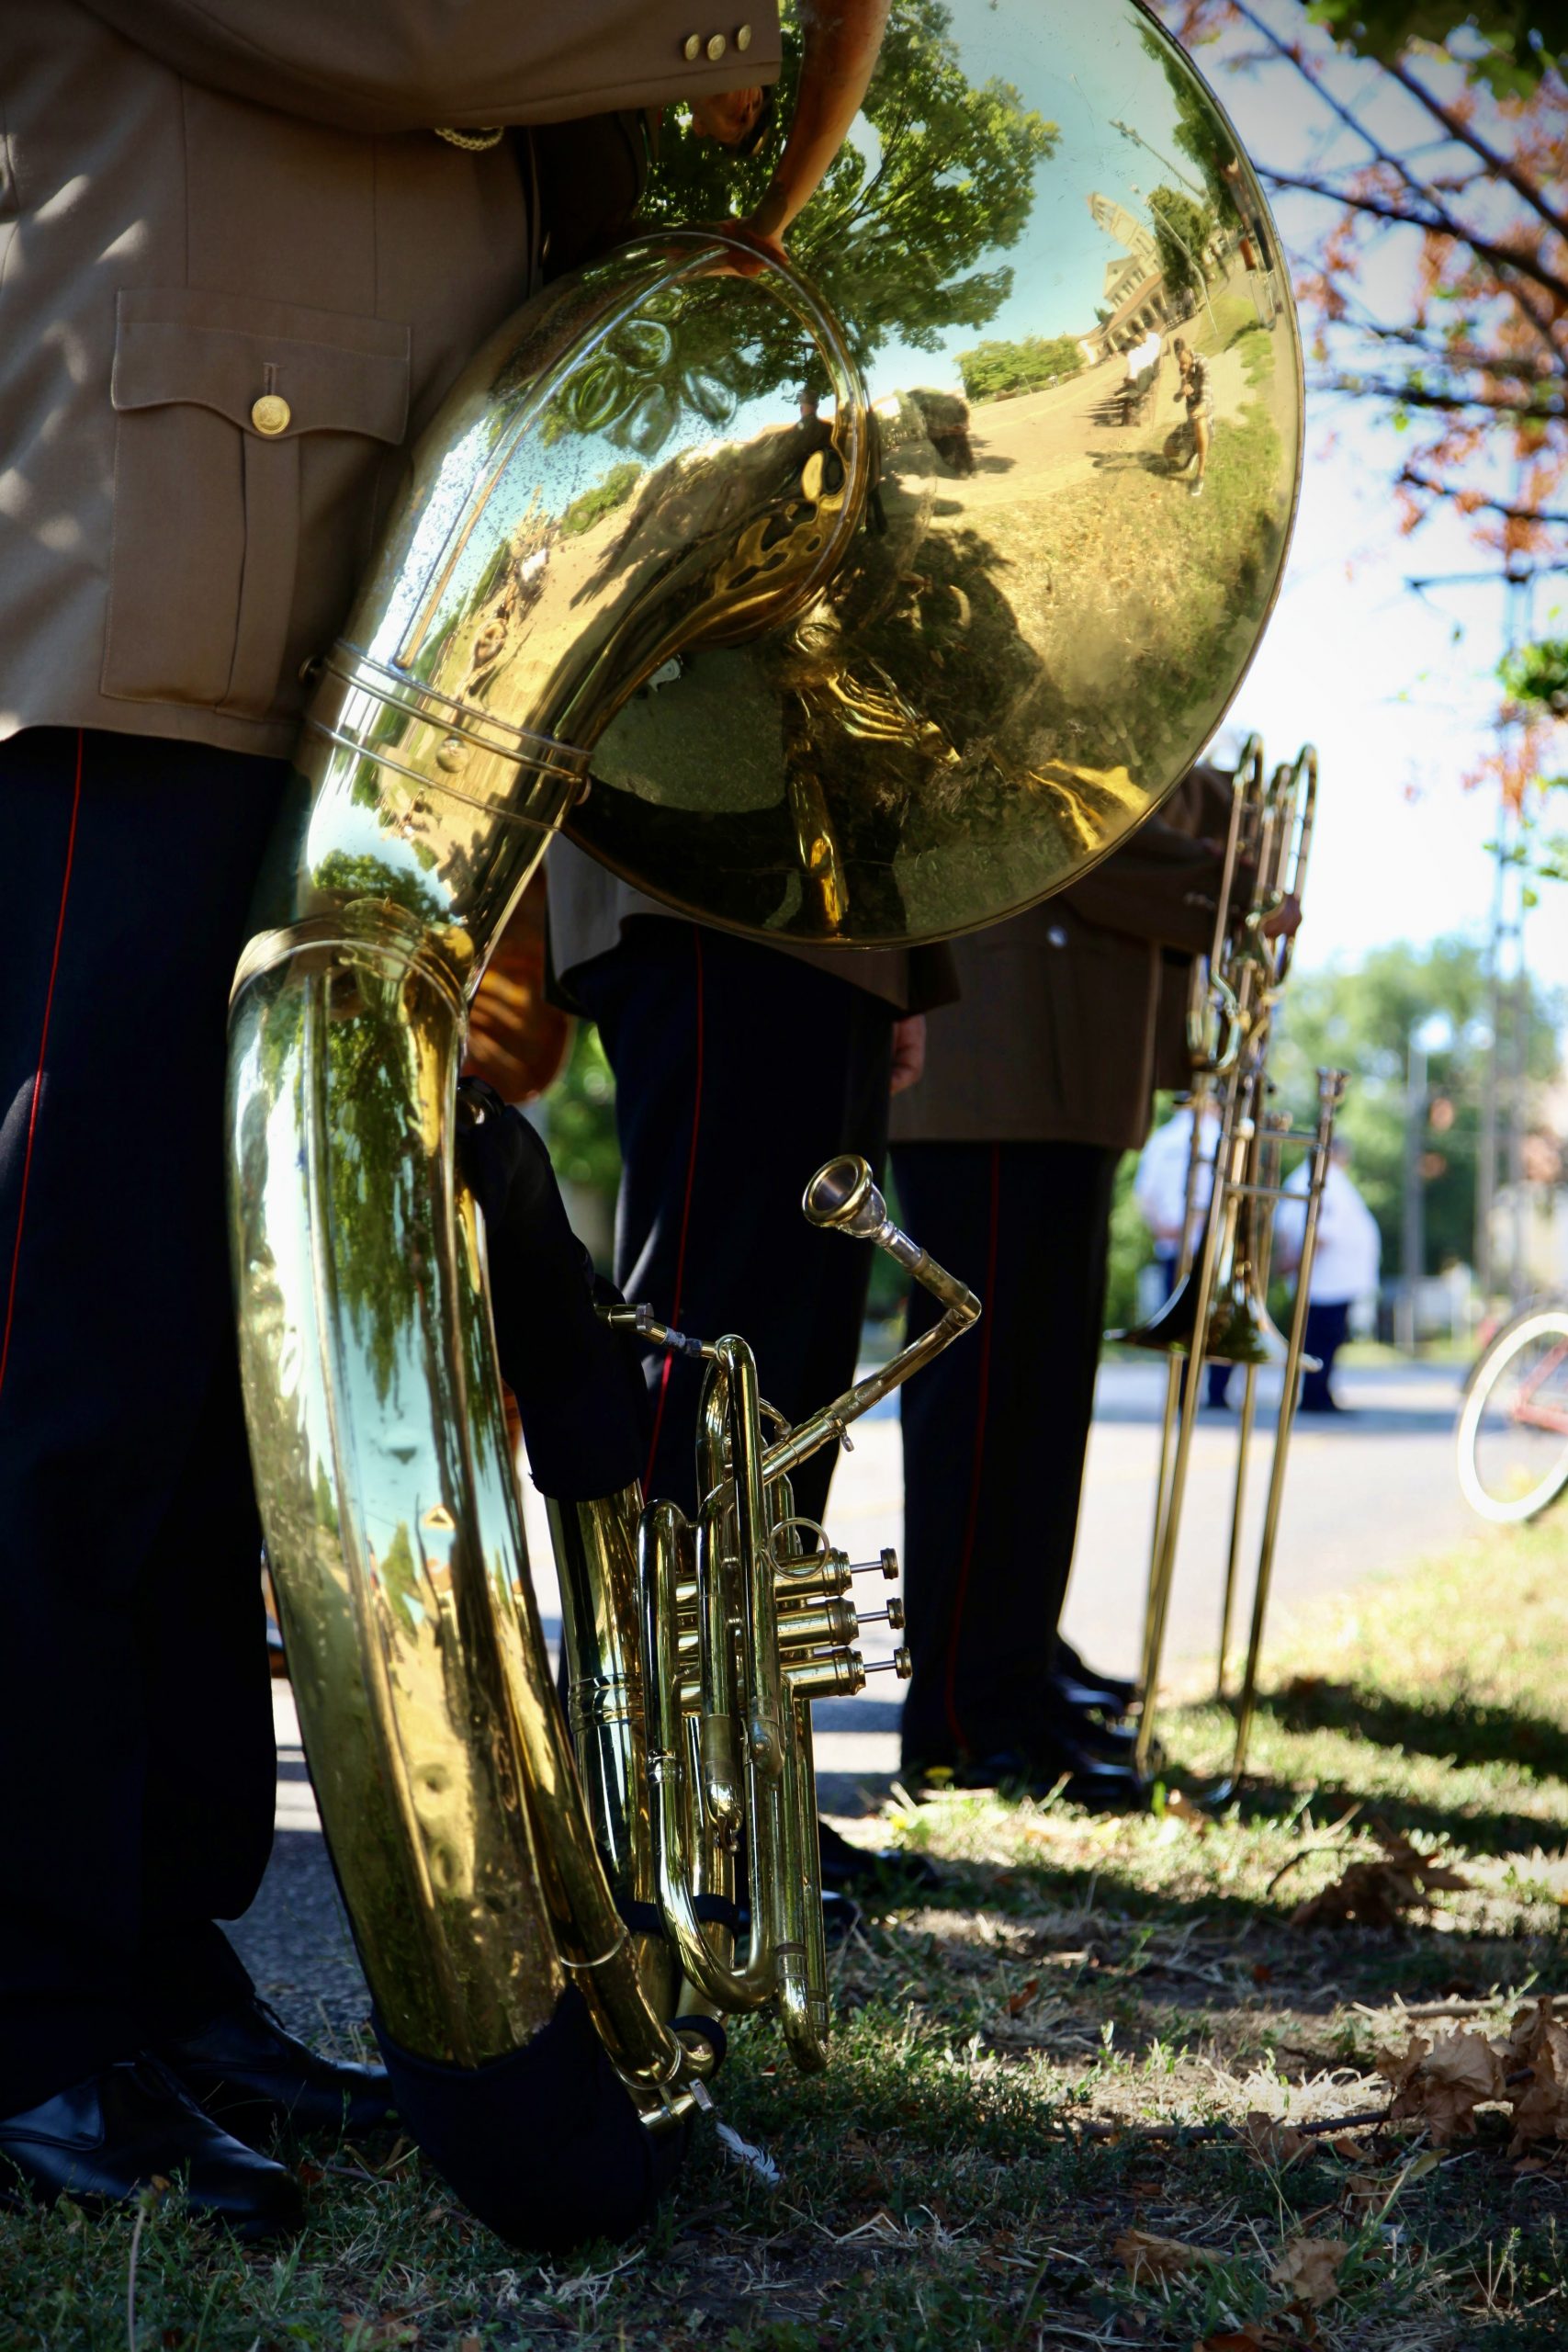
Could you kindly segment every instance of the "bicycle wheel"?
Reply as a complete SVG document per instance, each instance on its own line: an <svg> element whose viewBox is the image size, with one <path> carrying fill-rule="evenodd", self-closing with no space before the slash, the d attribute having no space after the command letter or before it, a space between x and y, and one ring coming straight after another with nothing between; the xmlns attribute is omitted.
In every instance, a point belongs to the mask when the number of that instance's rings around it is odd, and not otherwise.
<svg viewBox="0 0 1568 2352"><path fill-rule="evenodd" d="M1480 1360L1462 1404L1457 1432L1458 1470L1461 1491L1472 1509L1495 1524L1517 1524L1532 1519L1551 1505L1568 1486L1568 1306L1549 1306L1527 1311L1499 1331Z"/></svg>

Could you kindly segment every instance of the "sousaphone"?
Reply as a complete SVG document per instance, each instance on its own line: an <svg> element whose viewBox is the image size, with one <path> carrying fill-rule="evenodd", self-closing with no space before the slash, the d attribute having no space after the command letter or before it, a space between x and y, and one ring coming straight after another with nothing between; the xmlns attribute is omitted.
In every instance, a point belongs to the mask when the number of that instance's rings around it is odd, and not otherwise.
<svg viewBox="0 0 1568 2352"><path fill-rule="evenodd" d="M708 1348L698 1521L644 1499L615 1442L615 1374L593 1352L633 1343L592 1314L550 1185L494 1106L457 1092L468 1007L510 909L558 831L670 904L761 938L870 948L988 924L1055 891L1115 847L1180 778L1222 718L1270 610L1298 487L1301 371L1292 312L1263 197L1227 119L1182 52L1134 0L899 0L863 113L777 266L719 225L752 202L769 171L665 132L643 226L625 248L542 290L475 356L415 453L410 482L341 637L324 654L232 1012L229 1120L234 1256L252 1452L308 1757L405 2120L474 2208L523 2245L630 2228L666 2177L722 2051L724 2013L779 2007L803 2064L826 2056L827 2006L813 1884L810 1698L862 1682L849 1561L792 1513L789 1468L871 1401L857 1388L795 1431L776 1428L743 1341L639 1326L649 1343ZM1215 414L1203 499L1166 468L1177 371L1162 361L1147 429L1121 424L1119 351L1155 323L1206 352ZM549 1424L529 1453L556 1528L570 1725L558 1704L531 1583L502 1399L501 1372ZM807 1213L887 1247L944 1298L943 1341L973 1317L970 1295L889 1224L866 1170L844 1164L814 1180ZM513 1292L499 1364L491 1302L504 1278ZM750 1932L738 1917L742 1829L750 1859Z"/></svg>

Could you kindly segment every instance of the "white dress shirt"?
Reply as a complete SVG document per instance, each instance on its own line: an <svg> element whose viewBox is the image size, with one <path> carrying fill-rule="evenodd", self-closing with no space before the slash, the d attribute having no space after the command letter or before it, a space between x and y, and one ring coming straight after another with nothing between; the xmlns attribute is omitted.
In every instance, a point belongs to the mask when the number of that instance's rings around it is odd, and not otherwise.
<svg viewBox="0 0 1568 2352"><path fill-rule="evenodd" d="M1152 1133L1139 1159L1134 1187L1134 1201L1154 1236L1158 1254L1170 1257L1178 1253L1186 1205L1192 1125L1192 1110L1185 1106ZM1221 1130L1218 1117L1212 1108L1205 1108L1203 1150L1194 1181L1192 1234L1195 1242L1212 1192L1213 1159Z"/></svg>
<svg viewBox="0 0 1568 2352"><path fill-rule="evenodd" d="M1381 1236L1375 1220L1344 1167L1331 1161L1324 1189L1309 1294L1312 1304L1352 1304L1377 1293L1381 1265ZM1275 1216L1275 1251L1282 1271L1292 1271L1299 1261L1305 1219L1304 1197L1310 1161L1304 1158L1289 1178Z"/></svg>

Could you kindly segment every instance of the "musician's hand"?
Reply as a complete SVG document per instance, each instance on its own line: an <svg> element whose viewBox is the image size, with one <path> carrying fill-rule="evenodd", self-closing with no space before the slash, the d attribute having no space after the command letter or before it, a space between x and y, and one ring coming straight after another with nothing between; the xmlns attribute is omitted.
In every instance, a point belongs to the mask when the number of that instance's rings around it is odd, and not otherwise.
<svg viewBox="0 0 1568 2352"><path fill-rule="evenodd" d="M1300 899L1292 893L1286 896L1277 909L1261 924L1262 935L1268 938L1284 937L1294 939L1303 917Z"/></svg>
<svg viewBox="0 0 1568 2352"><path fill-rule="evenodd" d="M779 166L760 205L739 226L764 253L781 251L785 232L818 187L841 148L865 93L881 45L890 0L806 0L802 9L803 55L794 112Z"/></svg>
<svg viewBox="0 0 1568 2352"><path fill-rule="evenodd" d="M892 1034L893 1047L889 1094L896 1096L920 1080L925 1066L927 1034L926 1020L923 1013L903 1016L894 1023Z"/></svg>

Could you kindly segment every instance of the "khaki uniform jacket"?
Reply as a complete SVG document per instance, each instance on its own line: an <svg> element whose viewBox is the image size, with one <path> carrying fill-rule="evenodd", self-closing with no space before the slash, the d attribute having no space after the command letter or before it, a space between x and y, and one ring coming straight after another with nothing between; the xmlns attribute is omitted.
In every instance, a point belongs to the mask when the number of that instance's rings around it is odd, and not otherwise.
<svg viewBox="0 0 1568 2352"><path fill-rule="evenodd" d="M268 755L288 752L304 694L299 667L332 642L401 475L403 453L471 352L527 292L545 230L530 199L539 158L519 136L471 153L434 135L434 126L554 125L777 77L777 0L745 0L750 39L738 51L739 19L666 0L0 0L0 737L42 723L180 737ZM564 204L603 201L604 164L586 161Z"/></svg>
<svg viewBox="0 0 1568 2352"><path fill-rule="evenodd" d="M1210 942L1222 866L1213 854L1156 817L1080 884L1021 916L953 943L961 992L959 1001L929 1016L925 1076L892 1103L893 1142L1075 1142L1121 1150L1140 1147L1148 1130L1163 946L1198 953Z"/></svg>
<svg viewBox="0 0 1568 2352"><path fill-rule="evenodd" d="M549 956L554 995L574 1011L570 974L617 946L625 922L646 917L676 918L674 910L609 873L570 842L555 842L545 866L548 892ZM769 939L778 952L832 973L905 1013L951 1002L958 991L952 951L946 945L868 951L820 947Z"/></svg>

